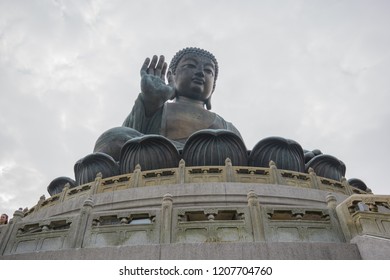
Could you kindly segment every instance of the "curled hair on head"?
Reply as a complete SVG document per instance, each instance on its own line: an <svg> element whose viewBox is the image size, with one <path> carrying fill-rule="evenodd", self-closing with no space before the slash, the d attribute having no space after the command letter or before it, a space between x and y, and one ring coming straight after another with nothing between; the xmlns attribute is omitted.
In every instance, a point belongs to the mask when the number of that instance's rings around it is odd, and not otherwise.
<svg viewBox="0 0 390 280"><path fill-rule="evenodd" d="M177 52L172 59L169 65L168 69L171 73L175 75L177 66L180 61L185 55L190 54L202 56L208 58L213 61L213 62L215 66L215 70L214 83L212 91L214 92L218 75L218 63L214 55L208 51L200 48L191 47L187 47Z"/></svg>

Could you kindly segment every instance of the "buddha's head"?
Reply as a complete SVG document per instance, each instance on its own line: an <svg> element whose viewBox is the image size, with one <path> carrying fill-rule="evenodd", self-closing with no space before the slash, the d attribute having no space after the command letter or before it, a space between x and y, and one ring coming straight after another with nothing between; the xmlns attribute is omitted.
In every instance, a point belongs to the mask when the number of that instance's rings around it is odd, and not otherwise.
<svg viewBox="0 0 390 280"><path fill-rule="evenodd" d="M175 54L169 65L167 75L169 84L175 87L176 97L181 97L181 96L204 102L204 103L209 111L211 108L211 101L210 103L211 96L215 89L218 72L218 63L214 55L207 51L199 48L185 48Z"/></svg>

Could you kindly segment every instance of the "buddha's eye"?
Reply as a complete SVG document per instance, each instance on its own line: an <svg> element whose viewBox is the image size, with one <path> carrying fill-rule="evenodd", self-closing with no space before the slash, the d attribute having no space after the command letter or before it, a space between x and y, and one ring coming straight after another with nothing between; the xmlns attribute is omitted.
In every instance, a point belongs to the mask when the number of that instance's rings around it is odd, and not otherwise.
<svg viewBox="0 0 390 280"><path fill-rule="evenodd" d="M188 68L192 69L196 68L196 65L191 63L186 63L188 64L184 64L183 67L184 68Z"/></svg>
<svg viewBox="0 0 390 280"><path fill-rule="evenodd" d="M204 72L211 75L214 75L214 71L212 69L206 68L205 67Z"/></svg>

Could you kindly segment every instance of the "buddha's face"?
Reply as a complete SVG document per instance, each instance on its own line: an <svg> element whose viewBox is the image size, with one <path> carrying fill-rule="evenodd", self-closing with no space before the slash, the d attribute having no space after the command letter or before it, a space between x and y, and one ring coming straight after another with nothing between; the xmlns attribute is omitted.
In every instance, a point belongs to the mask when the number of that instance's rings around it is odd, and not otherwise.
<svg viewBox="0 0 390 280"><path fill-rule="evenodd" d="M215 66L212 60L206 57L194 54L187 54L180 60L177 66L176 70L176 74L172 76L177 96L183 96L188 98L205 102L212 94L215 77Z"/></svg>

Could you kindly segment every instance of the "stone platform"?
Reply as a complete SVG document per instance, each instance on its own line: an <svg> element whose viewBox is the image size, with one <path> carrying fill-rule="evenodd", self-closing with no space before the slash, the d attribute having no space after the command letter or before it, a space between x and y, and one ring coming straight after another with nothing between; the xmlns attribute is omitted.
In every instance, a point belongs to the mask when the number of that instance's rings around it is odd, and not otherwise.
<svg viewBox="0 0 390 280"><path fill-rule="evenodd" d="M180 167L176 169L138 172L105 179L98 176L95 181L72 189L65 188L62 193L47 199L43 198L30 210L16 210L11 223L0 227L0 259L377 259L390 259L390 196L381 196L364 193L346 184L318 177L314 174L307 174L269 168L241 168L228 165L224 167Z"/></svg>

